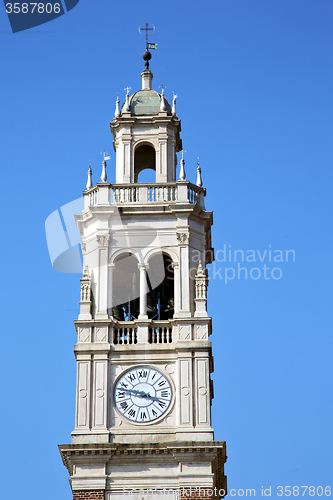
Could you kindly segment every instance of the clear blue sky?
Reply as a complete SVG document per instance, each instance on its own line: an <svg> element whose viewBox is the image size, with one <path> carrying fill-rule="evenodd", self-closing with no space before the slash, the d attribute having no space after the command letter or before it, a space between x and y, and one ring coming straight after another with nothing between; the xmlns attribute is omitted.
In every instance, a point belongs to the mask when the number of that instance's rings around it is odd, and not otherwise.
<svg viewBox="0 0 333 500"><path fill-rule="evenodd" d="M177 109L182 125L187 177L195 182L196 159L199 155L207 198L207 208L214 210L213 242L216 251L225 248L267 251L264 262L244 262L248 272L254 267L279 267L282 279L243 279L224 280L225 267L237 269L237 262L215 262L209 286L209 311L213 318L213 339L215 397L212 409L216 440L227 440L228 461L226 467L229 489L255 488L259 497L262 487L272 486L272 498L277 498L276 486L333 486L332 459L332 172L333 4L331 0L245 0L142 2L134 1L82 0L71 12L50 23L28 31L12 35L4 7L0 5L1 73L0 150L3 225L2 234L2 331L0 439L1 497L7 500L71 500L68 476L57 449L57 443L68 443L74 426L75 366L73 347L76 337L73 321L78 315L79 275L60 274L51 269L43 225L50 212L79 197L85 186L89 157L92 161L94 183L100 178L101 150L107 149L112 155L109 165L109 180L114 180L114 160L109 122L113 118L117 91L123 101L125 86L139 90L144 40L137 27L147 21L157 26L151 41L159 44L151 62L154 89L164 83L169 100L174 89L179 94ZM268 263L268 250L295 250L295 261Z"/></svg>

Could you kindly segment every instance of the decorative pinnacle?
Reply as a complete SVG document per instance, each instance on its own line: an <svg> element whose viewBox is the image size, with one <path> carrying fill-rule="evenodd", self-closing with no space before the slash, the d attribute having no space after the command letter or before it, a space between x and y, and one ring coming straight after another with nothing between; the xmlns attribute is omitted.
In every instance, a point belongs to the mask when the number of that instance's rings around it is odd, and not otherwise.
<svg viewBox="0 0 333 500"><path fill-rule="evenodd" d="M166 107L165 99L164 94L165 87L166 86L162 85L158 87L161 88L161 96L160 111L166 111L167 108Z"/></svg>
<svg viewBox="0 0 333 500"><path fill-rule="evenodd" d="M108 154L105 150L100 153L103 155L102 169L101 180L102 182L106 182L107 181L107 177L106 168L107 164L106 161L110 159L110 156L107 156Z"/></svg>
<svg viewBox="0 0 333 500"><path fill-rule="evenodd" d="M87 190L92 188L93 187L92 180L92 172L91 165L91 161L89 158L89 162L88 177L86 187Z"/></svg>
<svg viewBox="0 0 333 500"><path fill-rule="evenodd" d="M186 178L185 170L185 166L184 153L186 153L186 151L182 150L181 153L182 153L182 157L180 163L181 167L180 170L180 177L179 175L180 180L185 180Z"/></svg>
<svg viewBox="0 0 333 500"><path fill-rule="evenodd" d="M120 111L119 104L120 103L119 98L119 93L117 93L116 108L115 112L115 116L117 119L120 115Z"/></svg>
<svg viewBox="0 0 333 500"><path fill-rule="evenodd" d="M201 170L199 161L199 157L198 156L197 169L197 177L196 184L198 187L202 187L202 185Z"/></svg>
<svg viewBox="0 0 333 500"><path fill-rule="evenodd" d="M177 113L176 112L176 100L178 96L173 90L172 108L172 114L174 117Z"/></svg>
<svg viewBox="0 0 333 500"><path fill-rule="evenodd" d="M124 111L129 112L130 112L129 95L129 90L131 90L131 87L127 87L124 89L126 92L126 99L124 107Z"/></svg>

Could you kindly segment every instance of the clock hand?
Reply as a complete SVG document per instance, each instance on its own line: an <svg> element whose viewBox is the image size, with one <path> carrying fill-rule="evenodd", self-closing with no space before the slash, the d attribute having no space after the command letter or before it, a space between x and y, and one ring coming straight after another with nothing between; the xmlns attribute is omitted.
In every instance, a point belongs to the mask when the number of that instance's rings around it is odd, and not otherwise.
<svg viewBox="0 0 333 500"><path fill-rule="evenodd" d="M136 394L143 397L153 397L151 396L147 393L143 392L145 391L140 391L133 389L118 389L124 392L128 392Z"/></svg>
<svg viewBox="0 0 333 500"><path fill-rule="evenodd" d="M127 392L136 394L142 397L147 397L153 400L159 401L159 398L152 396L148 393L143 392L145 391L140 391L133 389L125 389L121 388L123 389L118 389L124 392Z"/></svg>

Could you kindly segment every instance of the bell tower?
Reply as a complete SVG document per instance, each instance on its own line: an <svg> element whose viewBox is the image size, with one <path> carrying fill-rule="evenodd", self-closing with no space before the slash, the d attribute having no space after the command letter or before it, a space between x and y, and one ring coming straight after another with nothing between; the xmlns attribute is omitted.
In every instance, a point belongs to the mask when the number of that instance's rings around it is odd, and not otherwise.
<svg viewBox="0 0 333 500"><path fill-rule="evenodd" d="M150 54L147 43L141 89L131 95L129 86L122 107L117 99L114 119L110 124L116 160L116 184L107 183L107 156L103 159L101 180L93 187L91 167L88 173L87 188L84 192L84 208L82 214L75 216L81 234L84 272L81 281L80 313L76 321L77 343L74 348L77 365L76 415L71 444L59 446L63 461L69 471L74 500L146 500L153 496L158 500L185 498L220 498L226 495L226 478L223 471L226 458L225 442L214 441L211 416L213 358L210 339L211 319L207 313L207 292L208 278L206 266L213 258L211 239L212 213L205 208L206 189L202 187L201 170L198 163L196 185L186 180L183 154L177 181L177 153L182 151L181 126L177 114L175 93L170 106L162 87L161 94L152 89L153 75L149 68ZM147 169L155 171L155 182L140 183L140 174Z"/></svg>

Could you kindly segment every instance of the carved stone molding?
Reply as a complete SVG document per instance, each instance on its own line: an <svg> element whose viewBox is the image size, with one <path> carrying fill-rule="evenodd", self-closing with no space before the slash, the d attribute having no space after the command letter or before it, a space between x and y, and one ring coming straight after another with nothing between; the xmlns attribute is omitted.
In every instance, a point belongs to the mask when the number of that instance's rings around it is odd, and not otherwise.
<svg viewBox="0 0 333 500"><path fill-rule="evenodd" d="M96 239L100 247L104 247L108 246L109 241L110 239L110 235L106 234L102 235L98 235L97 234Z"/></svg>
<svg viewBox="0 0 333 500"><path fill-rule="evenodd" d="M189 243L189 234L184 232L180 233L176 233L177 240L178 240L180 244L184 245Z"/></svg>

